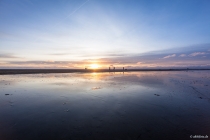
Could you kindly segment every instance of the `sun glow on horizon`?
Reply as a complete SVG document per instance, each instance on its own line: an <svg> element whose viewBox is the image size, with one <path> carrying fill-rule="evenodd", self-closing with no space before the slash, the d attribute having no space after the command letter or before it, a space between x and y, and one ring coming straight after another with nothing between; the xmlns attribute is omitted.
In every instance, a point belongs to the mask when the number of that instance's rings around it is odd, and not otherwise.
<svg viewBox="0 0 210 140"><path fill-rule="evenodd" d="M100 66L97 64L91 64L90 67L92 69L98 69Z"/></svg>

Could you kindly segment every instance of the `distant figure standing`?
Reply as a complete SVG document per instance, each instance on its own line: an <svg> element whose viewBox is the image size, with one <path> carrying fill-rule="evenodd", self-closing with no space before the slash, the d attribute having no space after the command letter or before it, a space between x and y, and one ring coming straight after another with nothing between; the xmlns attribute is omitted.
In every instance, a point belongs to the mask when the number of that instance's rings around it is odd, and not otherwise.
<svg viewBox="0 0 210 140"><path fill-rule="evenodd" d="M109 70L110 72L110 68L109 66Z"/></svg>
<svg viewBox="0 0 210 140"><path fill-rule="evenodd" d="M124 72L124 68L123 66L123 70Z"/></svg>
<svg viewBox="0 0 210 140"><path fill-rule="evenodd" d="M113 69L115 70L115 66Z"/></svg>

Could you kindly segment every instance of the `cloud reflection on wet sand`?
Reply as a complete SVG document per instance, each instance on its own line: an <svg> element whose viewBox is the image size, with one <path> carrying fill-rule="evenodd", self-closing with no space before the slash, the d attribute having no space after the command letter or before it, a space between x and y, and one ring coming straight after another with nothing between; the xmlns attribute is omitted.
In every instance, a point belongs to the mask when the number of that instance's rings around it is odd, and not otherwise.
<svg viewBox="0 0 210 140"><path fill-rule="evenodd" d="M4 75L0 77L0 131L0 136L2 140L15 139L126 139L153 139L157 138L166 139L187 139L192 135L198 134L203 135L209 135L210 129L210 104L210 71L186 71L176 72L140 72L118 73L82 73L60 74L40 74L18 75ZM16 83L9 85L4 85L8 83Z"/></svg>

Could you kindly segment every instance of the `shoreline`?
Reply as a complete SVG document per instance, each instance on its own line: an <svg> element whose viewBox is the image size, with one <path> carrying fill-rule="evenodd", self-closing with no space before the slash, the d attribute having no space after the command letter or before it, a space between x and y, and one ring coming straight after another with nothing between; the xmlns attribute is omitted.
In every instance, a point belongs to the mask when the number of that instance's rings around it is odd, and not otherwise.
<svg viewBox="0 0 210 140"><path fill-rule="evenodd" d="M0 69L0 75L4 75L21 74L39 74L56 73L90 73L94 72L98 73L103 72L138 72L145 71L143 72L150 71L192 71L197 70L195 71L202 70L210 70L210 69L126 69L128 70L118 69L113 70L105 69L74 69Z"/></svg>

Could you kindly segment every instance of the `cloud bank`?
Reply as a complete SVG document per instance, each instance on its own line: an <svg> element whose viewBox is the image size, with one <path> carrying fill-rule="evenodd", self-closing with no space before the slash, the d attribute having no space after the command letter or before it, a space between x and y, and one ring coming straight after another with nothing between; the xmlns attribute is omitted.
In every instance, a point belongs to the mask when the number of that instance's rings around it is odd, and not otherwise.
<svg viewBox="0 0 210 140"><path fill-rule="evenodd" d="M117 68L123 68L121 67L130 68L178 68L197 67L201 67L210 68L210 54L207 48L209 47L208 45L204 47L200 46L188 47L178 51L172 50L159 51L155 52L151 52L140 54L133 54L109 53L103 56L96 55L101 58L91 58L79 60L64 60L66 59L61 60L55 59L58 57L61 58L67 55L71 59L71 55L64 53L60 53L48 54L49 56L48 60L37 60L25 61L26 59L18 59L15 57L19 55L0 54L0 58L4 58L0 63L0 68L70 68L68 69L75 68L79 68L84 69L82 68L88 67L92 64L96 63L100 65L100 68L107 68L111 65Z"/></svg>

